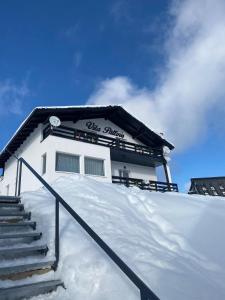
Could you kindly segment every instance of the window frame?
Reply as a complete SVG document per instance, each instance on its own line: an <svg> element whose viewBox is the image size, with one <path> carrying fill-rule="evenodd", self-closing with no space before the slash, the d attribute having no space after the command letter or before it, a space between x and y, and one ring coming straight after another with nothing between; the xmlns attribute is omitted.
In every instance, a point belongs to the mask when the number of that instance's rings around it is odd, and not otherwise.
<svg viewBox="0 0 225 300"><path fill-rule="evenodd" d="M81 155L77 154L71 153L60 151L56 151L55 154L55 172L60 173L58 172L62 173L60 172L71 174L81 174ZM67 155L69 156L78 157L79 161L79 172L69 171L57 170L57 154Z"/></svg>
<svg viewBox="0 0 225 300"><path fill-rule="evenodd" d="M90 156L84 156L84 175L87 176L91 176L102 177L106 177L105 163L105 159L101 158L98 158ZM85 166L86 166L85 161L87 159L89 159L101 161L103 162L103 175L93 174L86 173Z"/></svg>

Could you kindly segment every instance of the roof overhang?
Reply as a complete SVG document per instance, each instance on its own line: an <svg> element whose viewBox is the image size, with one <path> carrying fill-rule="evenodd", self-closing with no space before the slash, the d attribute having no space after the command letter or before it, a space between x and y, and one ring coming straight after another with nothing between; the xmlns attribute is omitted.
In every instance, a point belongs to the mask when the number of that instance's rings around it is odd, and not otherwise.
<svg viewBox="0 0 225 300"><path fill-rule="evenodd" d="M72 121L76 122L83 119L88 119L105 118L117 125L128 133L133 137L136 138L145 145L156 148L158 147L167 146L170 150L175 149L173 145L156 133L150 129L120 106L108 106L69 106L47 107L36 107L21 125L14 135L0 154L0 167L4 167L4 165L11 155L17 151L17 150L30 134L37 128L40 123L47 123L50 116L54 115L59 117L61 121Z"/></svg>

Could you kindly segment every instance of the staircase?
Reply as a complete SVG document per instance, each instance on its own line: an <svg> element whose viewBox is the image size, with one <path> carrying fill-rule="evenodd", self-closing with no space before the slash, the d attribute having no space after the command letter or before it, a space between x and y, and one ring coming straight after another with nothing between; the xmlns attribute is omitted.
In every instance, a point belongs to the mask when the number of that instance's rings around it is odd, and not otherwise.
<svg viewBox="0 0 225 300"><path fill-rule="evenodd" d="M0 285L4 286L3 280L11 280L10 287L5 288L0 288L0 300L6 300L29 299L30 297L52 292L64 284L59 280L40 281L21 285L17 281L24 279L33 275L41 275L51 271L54 265L54 260L46 260L45 256L47 255L48 249L47 245L41 243L42 233L36 231L36 222L31 221L31 212L24 211L24 207L21 203L19 197L4 196L0 196L0 277Z"/></svg>

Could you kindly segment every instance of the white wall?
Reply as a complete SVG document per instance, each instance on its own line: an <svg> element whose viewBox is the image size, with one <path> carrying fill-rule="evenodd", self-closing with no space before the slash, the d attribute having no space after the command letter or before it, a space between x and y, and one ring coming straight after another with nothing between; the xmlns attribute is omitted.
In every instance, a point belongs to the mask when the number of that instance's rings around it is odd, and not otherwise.
<svg viewBox="0 0 225 300"><path fill-rule="evenodd" d="M101 146L82 142L71 140L65 138L61 138L53 136L50 136L42 142L45 144L45 149L47 149L46 154L47 152L47 171L44 177L48 182L52 181L62 176L66 176L71 174L71 173L55 171L55 164L56 152L60 152L70 154L74 154L80 156L80 174L84 174L84 156L89 157L102 159L104 160L105 176L86 175L101 181L107 182L111 182L111 172L110 153L110 149L106 147Z"/></svg>
<svg viewBox="0 0 225 300"><path fill-rule="evenodd" d="M157 180L156 172L155 168L143 166L132 164L114 161L111 162L112 172L112 176L119 176L119 170L124 168L124 165L129 172L129 177L133 178L142 179L147 180L145 181L152 180Z"/></svg>
<svg viewBox="0 0 225 300"><path fill-rule="evenodd" d="M45 152L44 146L41 142L42 136L42 125L40 124L15 153L19 157L23 157L36 171L40 173L41 169L41 153ZM15 191L16 177L17 164L17 160L13 156L5 163L5 168L4 179L0 183L0 194L7 194L7 185L9 185L9 195L14 195ZM22 190L33 190L40 186L38 181L24 166L23 171L23 183Z"/></svg>
<svg viewBox="0 0 225 300"><path fill-rule="evenodd" d="M42 125L40 125L23 144L15 154L19 157L23 157L41 176L42 168L42 155L46 153L47 157L46 173L42 176L47 182L51 182L56 179L62 176L67 176L71 174L66 172L55 172L55 165L56 151L60 152L78 155L80 156L80 173L84 175L84 155L90 157L104 159L105 176L101 176L87 175L100 181L111 182L111 173L110 150L109 148L92 144L85 143L57 137L53 136L49 136L44 140L42 142ZM17 165L17 161L13 156L5 163L5 172L3 181L0 182L0 194L6 195L8 190L7 186L9 185L9 195L14 195L15 191ZM35 178L25 166L23 166L22 179L22 186L21 191L35 190L41 186L40 182Z"/></svg>

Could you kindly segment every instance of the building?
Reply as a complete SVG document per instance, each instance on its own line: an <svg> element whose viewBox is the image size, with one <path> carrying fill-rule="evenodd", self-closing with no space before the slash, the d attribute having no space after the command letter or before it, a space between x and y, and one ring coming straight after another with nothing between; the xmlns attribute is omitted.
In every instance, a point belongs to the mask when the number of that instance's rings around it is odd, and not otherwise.
<svg viewBox="0 0 225 300"><path fill-rule="evenodd" d="M168 151L175 147L161 136L150 129L120 106L74 106L72 107L41 107L35 108L22 124L0 154L0 166L4 171L0 186L0 194L11 195L15 194L15 189L17 177L17 157L23 157L46 181L50 182L63 175L65 176L72 173L78 173L95 178L97 180L107 182L124 183L128 185L136 184L146 189L167 190L174 190L177 186L172 184L167 156ZM23 179L22 191L33 190L39 188L39 183L30 176L29 170L24 169L22 173ZM162 166L165 173L165 182L157 182L156 168ZM50 124L49 120L53 115L59 124Z"/></svg>
<svg viewBox="0 0 225 300"><path fill-rule="evenodd" d="M204 195L217 196L221 196L225 197L225 177L210 177L206 178L192 178L191 181L191 185L189 190L189 194L197 194Z"/></svg>

